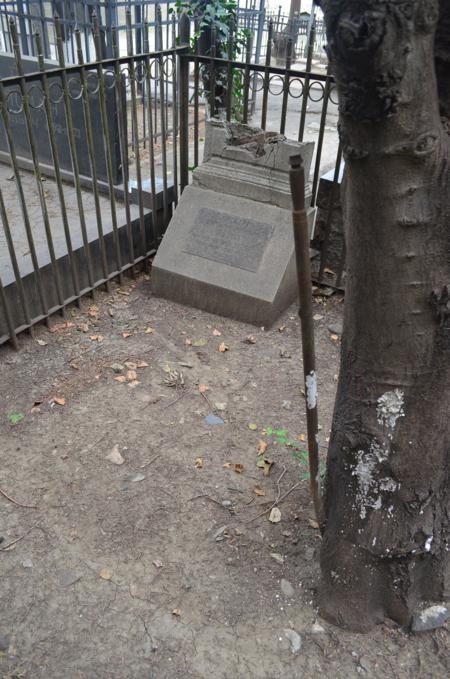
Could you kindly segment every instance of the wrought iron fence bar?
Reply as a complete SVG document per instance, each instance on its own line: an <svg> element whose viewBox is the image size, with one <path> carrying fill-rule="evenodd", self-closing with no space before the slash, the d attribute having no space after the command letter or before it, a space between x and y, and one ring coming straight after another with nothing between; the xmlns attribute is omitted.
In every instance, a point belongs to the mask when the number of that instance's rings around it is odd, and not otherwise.
<svg viewBox="0 0 450 679"><path fill-rule="evenodd" d="M59 158L56 140L56 135L51 105L50 91L47 76L45 72L45 68L42 45L41 39L39 33L35 33L35 43L38 62L39 67L42 73L42 81L41 81L44 97L44 107L51 151L53 165L61 213L63 227L70 267L70 271L73 288L75 295L79 295L79 277L73 254L72 240L70 232L65 198L61 175Z"/></svg>
<svg viewBox="0 0 450 679"><path fill-rule="evenodd" d="M136 87L136 74L134 58L132 52L131 29L131 12L127 10L126 19L127 17L127 36L128 62L131 97L132 130L133 136L133 148L135 156L136 176L138 198L139 220L140 228L141 249L142 254L146 252L146 237L142 185L141 161L140 156L137 106Z"/></svg>
<svg viewBox="0 0 450 679"><path fill-rule="evenodd" d="M30 148L31 159L33 163L35 180L38 193L48 248L57 298L63 312L64 312L64 298L62 290L60 274L58 268L49 217L46 198L40 170L39 161L36 142L34 134L28 94L25 85L25 80L20 80L20 86L22 101L23 111L25 119L27 135ZM11 22L11 31L16 67L19 74L23 76L23 70L17 32L14 22ZM42 73L41 78L42 84Z"/></svg>
<svg viewBox="0 0 450 679"><path fill-rule="evenodd" d="M328 64L327 73L327 79L325 83L319 131L316 149L316 158L313 177L311 206L315 206L316 204L318 188L320 176L320 169L326 121L332 81L331 72L331 66Z"/></svg>
<svg viewBox="0 0 450 679"><path fill-rule="evenodd" d="M304 135L308 102L310 81L312 62L314 42L315 42L315 26L313 22L310 33L309 38L306 68L306 73L303 85L303 92L302 105L298 138L299 141L303 141Z"/></svg>
<svg viewBox="0 0 450 679"><path fill-rule="evenodd" d="M130 196L129 197L130 182L128 152L128 145L126 129L126 102L124 108L122 96L122 89L123 75L119 63L117 61L114 68L116 103L118 108L117 116L122 173L124 189L124 199L128 246L130 255L130 261L133 262L135 257L133 236L131 219ZM111 36L113 53L118 54L117 33L115 27L113 27ZM134 277L135 271L132 267L131 272Z"/></svg>
<svg viewBox="0 0 450 679"><path fill-rule="evenodd" d="M80 174L76 146L70 94L68 81L65 69L61 74L61 78L64 102L64 110L67 129L67 137L73 173L73 179L75 188L78 212L87 268L88 280L90 285L93 286L93 272L88 239L84 207L82 196ZM65 63L60 24L58 19L55 18L56 41L59 64L64 69Z"/></svg>
<svg viewBox="0 0 450 679"><path fill-rule="evenodd" d="M98 185L98 180L95 155L91 116L89 101L89 96L86 72L86 68L84 64L80 32L76 29L75 36L77 47L77 54L80 67L79 71L82 94L83 113L86 132L87 145L89 164L92 180L92 185L97 226L97 230L99 238L99 245L103 275L106 282L106 289L109 290L108 277L108 269L104 236L102 214L100 204Z"/></svg>
<svg viewBox="0 0 450 679"><path fill-rule="evenodd" d="M269 84L269 80L271 71L270 69L272 42L273 25L270 21L269 27L267 43L266 54L265 66L263 72L264 72L263 87L263 99L262 104L261 123L261 127L264 131L266 127L267 111L268 102ZM254 73L257 69L253 69Z"/></svg>
<svg viewBox="0 0 450 679"><path fill-rule="evenodd" d="M283 81L283 94L281 115L280 126L280 134L284 134L286 122L288 101L289 91L290 79L288 74L290 69L292 56L293 46L293 42L290 37L287 42L286 51L286 74Z"/></svg>

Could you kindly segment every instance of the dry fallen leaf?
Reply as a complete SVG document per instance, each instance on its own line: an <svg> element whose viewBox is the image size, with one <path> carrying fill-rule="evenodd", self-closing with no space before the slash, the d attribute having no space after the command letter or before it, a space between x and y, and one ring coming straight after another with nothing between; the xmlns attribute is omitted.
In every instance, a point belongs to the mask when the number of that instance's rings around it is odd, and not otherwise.
<svg viewBox="0 0 450 679"><path fill-rule="evenodd" d="M63 397L53 397L52 399L53 403L57 404L61 406L64 406L66 402L66 399Z"/></svg>
<svg viewBox="0 0 450 679"><path fill-rule="evenodd" d="M138 380L133 380L129 382L128 385L131 388L133 388L142 383Z"/></svg>
<svg viewBox="0 0 450 679"><path fill-rule="evenodd" d="M264 440L260 439L257 444L257 447L258 455L264 455L265 451L266 452L268 445Z"/></svg>
<svg viewBox="0 0 450 679"><path fill-rule="evenodd" d="M103 341L104 337L104 336L100 335L91 335L90 338L93 341L99 341L99 342Z"/></svg>
<svg viewBox="0 0 450 679"><path fill-rule="evenodd" d="M208 386L204 384L200 384L198 388L198 390L200 393L204 393L209 390L209 388Z"/></svg>
<svg viewBox="0 0 450 679"><path fill-rule="evenodd" d="M282 325L280 326L279 326L278 330L279 332L283 332L286 328L286 325Z"/></svg>
<svg viewBox="0 0 450 679"><path fill-rule="evenodd" d="M46 346L47 344L47 342L41 339L37 339L36 341L38 345L42 346Z"/></svg>
<svg viewBox="0 0 450 679"><path fill-rule="evenodd" d="M256 339L255 336L251 335L250 335L245 338L244 342L250 344L254 344L256 343Z"/></svg>
<svg viewBox="0 0 450 679"><path fill-rule="evenodd" d="M267 459L269 458L258 458L257 463L256 461L256 466L263 469L263 472L264 476L269 476L270 474L271 469L274 463L273 460Z"/></svg>
<svg viewBox="0 0 450 679"><path fill-rule="evenodd" d="M123 338L127 338L133 335L133 333L131 332L123 332L122 335Z"/></svg>
<svg viewBox="0 0 450 679"><path fill-rule="evenodd" d="M58 332L62 330L70 328L75 327L75 323L71 321L65 321L62 323L53 325L53 326L49 328L49 332L54 333Z"/></svg>
<svg viewBox="0 0 450 679"><path fill-rule="evenodd" d="M254 493L258 496L265 496L266 494L264 490L259 486L255 486L254 489Z"/></svg>
<svg viewBox="0 0 450 679"><path fill-rule="evenodd" d="M127 381L127 378L123 375L119 375L119 376L112 378L116 381L120 383L123 383Z"/></svg>
<svg viewBox="0 0 450 679"><path fill-rule="evenodd" d="M213 335L218 337L221 336L222 333L217 329L214 329L213 331Z"/></svg>
<svg viewBox="0 0 450 679"><path fill-rule="evenodd" d="M241 473L244 471L244 465L240 463L235 463L234 466L234 470L235 472L240 474Z"/></svg>
<svg viewBox="0 0 450 679"><path fill-rule="evenodd" d="M312 519L308 519L309 526L314 529L319 529L320 526L319 525L317 521Z"/></svg>
<svg viewBox="0 0 450 679"><path fill-rule="evenodd" d="M75 370L79 370L80 369L79 365L75 362L72 362L69 364L71 368Z"/></svg>
<svg viewBox="0 0 450 679"><path fill-rule="evenodd" d="M335 274L335 272L329 268L327 267L324 268L324 273L326 273L326 274L334 276Z"/></svg>
<svg viewBox="0 0 450 679"><path fill-rule="evenodd" d="M128 370L126 374L126 379L129 381L133 381L137 379L137 372L134 370Z"/></svg>
<svg viewBox="0 0 450 679"><path fill-rule="evenodd" d="M147 362L140 360L137 364L137 368L141 368L140 369L144 368L149 367L149 364Z"/></svg>
<svg viewBox="0 0 450 679"><path fill-rule="evenodd" d="M177 608L176 608L172 611L172 615L178 617L182 616L181 615L181 609Z"/></svg>
<svg viewBox="0 0 450 679"><path fill-rule="evenodd" d="M258 427L257 424L251 423L249 423L248 426L249 429L253 431L257 430Z"/></svg>
<svg viewBox="0 0 450 679"><path fill-rule="evenodd" d="M230 463L225 463L224 465L223 463L223 468L226 469L230 469L232 468L232 464Z"/></svg>
<svg viewBox="0 0 450 679"><path fill-rule="evenodd" d="M137 366L138 365L134 362L130 361L125 361L124 364L129 370L136 370Z"/></svg>
<svg viewBox="0 0 450 679"><path fill-rule="evenodd" d="M118 444L117 443L106 457L106 459L113 463L113 464L120 465L124 464L125 461L120 452Z"/></svg>
<svg viewBox="0 0 450 679"><path fill-rule="evenodd" d="M298 436L298 440L302 442L305 442L306 439L304 434L302 434Z"/></svg>
<svg viewBox="0 0 450 679"><path fill-rule="evenodd" d="M192 345L192 340L190 339L186 339L185 341L185 345L190 346Z"/></svg>
<svg viewBox="0 0 450 679"><path fill-rule="evenodd" d="M339 337L339 336L335 334L331 334L330 337L333 341L338 341Z"/></svg>
<svg viewBox="0 0 450 679"><path fill-rule="evenodd" d="M195 461L195 468L200 469L204 468L203 467L203 458L201 457L197 457Z"/></svg>
<svg viewBox="0 0 450 679"><path fill-rule="evenodd" d="M152 562L155 567L159 569L163 567L163 562L162 562L159 560L156 559Z"/></svg>
<svg viewBox="0 0 450 679"><path fill-rule="evenodd" d="M89 330L89 324L86 322L82 322L78 325L78 329L85 333L87 333Z"/></svg>
<svg viewBox="0 0 450 679"><path fill-rule="evenodd" d="M315 314L313 317L314 320L318 321L323 319L324 318L323 315L319 314Z"/></svg>
<svg viewBox="0 0 450 679"><path fill-rule="evenodd" d="M88 314L89 316L94 318L97 317L99 310L97 306L95 305L91 305L88 310Z"/></svg>
<svg viewBox="0 0 450 679"><path fill-rule="evenodd" d="M223 353L229 350L229 347L224 343L226 342L222 342L219 346L219 352Z"/></svg>
<svg viewBox="0 0 450 679"><path fill-rule="evenodd" d="M154 329L150 327L147 327L145 330L145 334L150 334L154 333Z"/></svg>
<svg viewBox="0 0 450 679"><path fill-rule="evenodd" d="M111 580L112 576L112 575L111 571L105 568L106 569L102 569L99 574L100 578L101 578L108 581Z"/></svg>
<svg viewBox="0 0 450 679"><path fill-rule="evenodd" d="M281 520L281 512L279 508L277 507L273 507L269 515L269 521L273 523L279 523Z"/></svg>

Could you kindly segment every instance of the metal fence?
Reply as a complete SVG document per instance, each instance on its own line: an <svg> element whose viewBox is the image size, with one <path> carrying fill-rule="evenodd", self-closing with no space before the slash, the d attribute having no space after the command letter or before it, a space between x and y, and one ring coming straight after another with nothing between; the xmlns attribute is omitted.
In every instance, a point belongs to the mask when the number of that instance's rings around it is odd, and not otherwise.
<svg viewBox="0 0 450 679"><path fill-rule="evenodd" d="M88 295L146 264L155 252L169 222L180 191L188 184L192 170L200 163L206 116L215 116L285 133L289 138L315 140L315 159L311 182L312 202L315 206L321 170L328 108L338 103L332 75L312 72L310 66L305 70L292 69L292 40L288 45L285 67L271 65L271 38L269 34L264 65L252 62L252 40L248 40L246 58L242 61L216 58L212 44L210 57L191 53L189 46L189 20L184 14L180 21L180 33L174 18L170 26L171 48L151 52L148 26L144 24L142 53L136 53L130 12L126 16L127 56L120 56L118 29L111 29L112 57L103 59L100 24L95 20L92 30L97 61L85 62L81 31L75 28L74 37L78 64L66 64L62 23L55 22L57 64L45 61L43 39L36 32L34 69L21 54L20 36L12 19L9 30L16 74L0 82L0 253L0 344L8 340L17 347L17 335L58 313L65 314L66 306ZM306 120L311 110L318 122L318 129L309 130ZM157 30L162 31L162 23L157 17ZM337 174L341 164L338 152Z"/></svg>

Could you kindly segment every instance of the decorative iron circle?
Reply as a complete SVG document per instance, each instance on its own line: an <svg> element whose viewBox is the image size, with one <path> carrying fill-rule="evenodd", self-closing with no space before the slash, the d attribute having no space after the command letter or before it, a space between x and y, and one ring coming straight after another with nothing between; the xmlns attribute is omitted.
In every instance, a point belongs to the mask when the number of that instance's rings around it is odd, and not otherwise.
<svg viewBox="0 0 450 679"><path fill-rule="evenodd" d="M173 71L173 61L171 57L168 57L164 60L162 69L163 71L163 75L168 78L172 77ZM170 70L169 67L169 63L170 65Z"/></svg>
<svg viewBox="0 0 450 679"><path fill-rule="evenodd" d="M64 94L62 86L59 82L53 81L49 86L49 97L50 103L55 105L60 103L62 101Z"/></svg>
<svg viewBox="0 0 450 679"><path fill-rule="evenodd" d="M100 85L98 75L92 72L89 72L86 77L86 87L88 95L94 95L98 93Z"/></svg>
<svg viewBox="0 0 450 679"><path fill-rule="evenodd" d="M264 86L264 80L263 76L259 73L255 73L251 74L249 80L249 88L253 91L258 92L262 90ZM256 85L258 80L260 82L260 86Z"/></svg>
<svg viewBox="0 0 450 679"><path fill-rule="evenodd" d="M329 99L333 104L337 105L339 104L338 97L338 91L336 85L333 85L330 90ZM335 95L335 99L334 100L333 95Z"/></svg>
<svg viewBox="0 0 450 679"><path fill-rule="evenodd" d="M16 91L9 92L6 98L6 108L9 114L18 114L23 112L23 98L20 92Z"/></svg>
<svg viewBox="0 0 450 679"><path fill-rule="evenodd" d="M295 99L300 98L303 96L304 89L304 85L303 81L298 78L294 78L290 81L289 86L289 95L293 98ZM294 94L292 86L295 83L299 83L300 87L300 90L298 94Z"/></svg>
<svg viewBox="0 0 450 679"><path fill-rule="evenodd" d="M136 71L135 69L136 77L136 82L141 85L145 83L147 75L147 67L145 62L143 61L139 61L136 66Z"/></svg>
<svg viewBox="0 0 450 679"><path fill-rule="evenodd" d="M150 62L149 71L150 79L151 79L155 80L157 76L156 75L156 67L157 61L156 59L152 59Z"/></svg>
<svg viewBox="0 0 450 679"><path fill-rule="evenodd" d="M115 88L115 75L114 70L110 69L108 69L104 71L103 75L103 79L104 85L106 90L111 90Z"/></svg>
<svg viewBox="0 0 450 679"><path fill-rule="evenodd" d="M324 89L323 83L322 83L318 80L314 80L309 84L308 91L308 99L311 101L322 101L325 87ZM315 89L319 89L317 97L313 97L311 94ZM318 85L318 88L313 88L313 85Z"/></svg>
<svg viewBox="0 0 450 679"><path fill-rule="evenodd" d="M83 91L80 79L76 77L72 77L68 80L67 87L69 97L73 100L78 100L82 97ZM77 86L74 89L73 85Z"/></svg>
<svg viewBox="0 0 450 679"><path fill-rule="evenodd" d="M283 93L284 89L284 79L281 75L275 74L269 78L269 88L268 88L270 93L275 96L278 96ZM279 91L274 91L273 88L273 81L275 82L279 82L278 88L279 87Z"/></svg>
<svg viewBox="0 0 450 679"><path fill-rule="evenodd" d="M29 87L27 91L28 101L30 107L37 110L43 107L45 100L45 96L41 85L34 84Z"/></svg>

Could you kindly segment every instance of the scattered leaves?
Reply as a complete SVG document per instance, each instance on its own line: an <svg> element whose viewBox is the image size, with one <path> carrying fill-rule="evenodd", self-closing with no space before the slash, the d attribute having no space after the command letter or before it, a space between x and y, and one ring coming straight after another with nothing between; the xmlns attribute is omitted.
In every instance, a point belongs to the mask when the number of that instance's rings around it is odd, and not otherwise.
<svg viewBox="0 0 450 679"><path fill-rule="evenodd" d="M304 434L302 434L297 437L299 441L304 442L305 442L306 438Z"/></svg>
<svg viewBox="0 0 450 679"><path fill-rule="evenodd" d="M88 315L93 318L97 318L99 311L98 307L95 305L91 305L88 309Z"/></svg>
<svg viewBox="0 0 450 679"><path fill-rule="evenodd" d="M198 388L199 393L204 393L209 390L209 388L208 386L204 384L200 384Z"/></svg>
<svg viewBox="0 0 450 679"><path fill-rule="evenodd" d="M232 468L232 464L230 463L224 463L223 466L224 469L230 469Z"/></svg>
<svg viewBox="0 0 450 679"><path fill-rule="evenodd" d="M122 332L122 336L123 338L127 338L133 335L133 333L128 331L124 331L126 332Z"/></svg>
<svg viewBox="0 0 450 679"><path fill-rule="evenodd" d="M168 365L163 370L168 374L164 377L163 382L166 386L178 388L179 387L184 387L185 383L183 373L175 369L171 369Z"/></svg>
<svg viewBox="0 0 450 679"><path fill-rule="evenodd" d="M338 341L339 337L339 336L335 334L331 334L330 336L331 340L336 341L334 342Z"/></svg>
<svg viewBox="0 0 450 679"><path fill-rule="evenodd" d="M308 519L308 523L310 527L317 530L320 528L319 524L316 520L312 519Z"/></svg>
<svg viewBox="0 0 450 679"><path fill-rule="evenodd" d="M112 574L110 570L105 568L100 571L99 575L103 580L110 581L112 577Z"/></svg>
<svg viewBox="0 0 450 679"><path fill-rule="evenodd" d="M257 341L255 336L251 335L248 335L243 341L246 343L251 344L255 344L256 342Z"/></svg>
<svg viewBox="0 0 450 679"><path fill-rule="evenodd" d="M112 378L116 381L120 383L123 383L127 381L127 379L125 375L119 375L119 376Z"/></svg>
<svg viewBox="0 0 450 679"><path fill-rule="evenodd" d="M221 336L222 333L217 329L214 329L213 331L213 335L217 337Z"/></svg>
<svg viewBox="0 0 450 679"><path fill-rule="evenodd" d="M241 474L244 470L244 465L240 463L235 463L233 468L235 472Z"/></svg>
<svg viewBox="0 0 450 679"><path fill-rule="evenodd" d="M136 370L137 366L138 365L134 362L130 361L125 361L124 364L129 370Z"/></svg>
<svg viewBox="0 0 450 679"><path fill-rule="evenodd" d="M264 455L266 451L268 446L267 442L261 439L257 441L257 447L258 455Z"/></svg>
<svg viewBox="0 0 450 679"><path fill-rule="evenodd" d="M103 341L104 337L104 336L99 334L97 335L92 335L90 336L90 340L94 341L98 341L99 342Z"/></svg>
<svg viewBox="0 0 450 679"><path fill-rule="evenodd" d="M60 406L65 406L66 402L66 399L63 397L54 397L50 400L55 404L56 404Z"/></svg>
<svg viewBox="0 0 450 679"><path fill-rule="evenodd" d="M125 461L119 450L119 447L117 443L106 457L106 459L116 465L120 465L124 464Z"/></svg>
<svg viewBox="0 0 450 679"><path fill-rule="evenodd" d="M71 321L65 321L62 323L53 325L53 326L49 328L49 332L54 333L60 332L60 331L74 327L75 327L75 323Z"/></svg>
<svg viewBox="0 0 450 679"><path fill-rule="evenodd" d="M313 317L314 320L317 321L322 320L324 318L323 315L319 314L315 314Z"/></svg>
<svg viewBox="0 0 450 679"><path fill-rule="evenodd" d="M195 461L195 468L200 469L204 468L203 467L203 458L201 457L197 457Z"/></svg>
<svg viewBox="0 0 450 679"><path fill-rule="evenodd" d="M218 352L224 353L229 350L229 347L224 343L226 342L222 342L219 346L218 350L220 351Z"/></svg>
<svg viewBox="0 0 450 679"><path fill-rule="evenodd" d="M146 333L144 334L152 334L154 333L154 329L150 327L147 327L144 332Z"/></svg>
<svg viewBox="0 0 450 679"><path fill-rule="evenodd" d="M257 424L253 423L249 423L248 426L249 429L253 431L257 430L258 428Z"/></svg>
<svg viewBox="0 0 450 679"><path fill-rule="evenodd" d="M45 341L41 339L37 339L36 341L39 346L46 346L48 343Z"/></svg>
<svg viewBox="0 0 450 679"><path fill-rule="evenodd" d="M286 325L282 325L278 327L278 330L281 334L286 329Z"/></svg>
<svg viewBox="0 0 450 679"><path fill-rule="evenodd" d="M192 340L190 339L186 339L185 341L185 345L188 346L192 346Z"/></svg>
<svg viewBox="0 0 450 679"><path fill-rule="evenodd" d="M126 378L128 381L132 381L137 380L137 374L136 370L128 370L126 374Z"/></svg>
<svg viewBox="0 0 450 679"><path fill-rule="evenodd" d="M180 608L176 608L172 611L172 615L176 617L180 617L181 615L181 610Z"/></svg>
<svg viewBox="0 0 450 679"><path fill-rule="evenodd" d="M81 332L87 333L89 330L89 324L86 322L81 322L78 326L78 330L83 331Z"/></svg>
<svg viewBox="0 0 450 679"><path fill-rule="evenodd" d="M142 360L137 363L137 367L138 369L142 369L150 366L149 365L147 362L146 362Z"/></svg>
<svg viewBox="0 0 450 679"><path fill-rule="evenodd" d="M281 520L281 512L279 508L277 507L273 507L269 515L269 521L273 523L279 523Z"/></svg>
<svg viewBox="0 0 450 679"><path fill-rule="evenodd" d="M266 495L265 491L258 485L254 487L254 492L257 496L261 496L261 497Z"/></svg>

